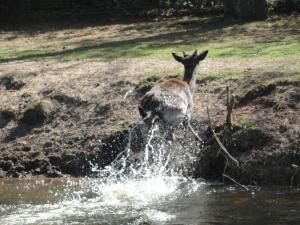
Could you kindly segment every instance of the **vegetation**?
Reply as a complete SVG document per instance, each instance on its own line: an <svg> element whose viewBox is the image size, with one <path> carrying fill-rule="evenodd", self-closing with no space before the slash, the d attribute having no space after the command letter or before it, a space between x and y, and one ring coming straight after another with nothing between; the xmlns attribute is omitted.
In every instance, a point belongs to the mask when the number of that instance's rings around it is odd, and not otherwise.
<svg viewBox="0 0 300 225"><path fill-rule="evenodd" d="M182 67L173 60L171 52L202 50L209 49L208 59L202 64L198 74L193 117L204 137L206 145L199 158L199 177L216 178L224 171L225 159L219 152L220 147L205 130L207 117L205 111L206 105L211 108L213 125L225 147L233 151L246 170L227 170L229 175L244 183L262 182L286 184L286 181L269 179L272 174L277 175L294 165L299 165L298 117L299 113L300 55L300 18L297 13L299 0L280 0L268 1L269 11L289 13L284 15L269 14L267 20L251 22L239 14L236 20L234 13L229 13L228 17L223 16L224 0L132 0L102 0L65 0L57 1L35 0L5 0L0 2L0 22L5 24L0 29L0 91L4 98L0 98L1 110L0 128L1 154L0 167L8 171L8 176L19 176L19 170L35 174L38 168L40 174L50 175L54 168L59 168L62 174L85 175L90 171L86 159L92 159L101 166L107 165L123 150L128 140L128 133L137 132L132 123L139 120L137 105L140 96L163 79L183 77ZM226 99L226 87L230 87L237 99L233 113L233 125L229 128L223 125ZM282 164L278 173L274 173L265 166L260 174L258 169L269 155L283 157L285 151L290 159ZM262 0L241 1L230 0L241 11L241 2L266 2ZM17 159L22 167L15 167L16 155L23 157ZM295 178L294 185L300 182Z"/></svg>
<svg viewBox="0 0 300 225"><path fill-rule="evenodd" d="M238 116L236 119L236 121L237 125L245 129L249 129L253 127L253 123L250 119L245 117L246 116Z"/></svg>
<svg viewBox="0 0 300 225"><path fill-rule="evenodd" d="M154 74L147 77L143 80L140 81L136 86L136 91L139 96L142 96L154 86L161 78L158 74Z"/></svg>
<svg viewBox="0 0 300 225"><path fill-rule="evenodd" d="M36 0L2 0L0 3L0 21L5 24L18 23L35 23L51 21L64 21L68 20L75 21L97 21L104 18L114 19L123 18L138 18L160 17L161 16L168 17L176 15L189 14L205 15L210 14L221 14L225 9L225 13L234 16L247 15L240 18L248 19L254 17L248 15L257 15L262 11L264 16L255 18L265 18L266 14L266 8L273 12L292 12L300 10L300 4L299 0L246 0L242 1L230 0L113 0L62 0L58 1Z"/></svg>
<svg viewBox="0 0 300 225"><path fill-rule="evenodd" d="M296 16L279 18L275 17L265 21L246 23L242 23L232 20L225 20L221 17L207 17L203 18L187 17L176 20L169 20L157 22L144 22L104 26L88 27L80 29L70 28L62 30L47 30L39 29L28 32L21 32L17 31L7 32L2 32L0 39L0 62L19 60L47 60L51 59L64 60L81 60L95 58L101 58L104 60L110 60L120 58L152 58L164 60L172 60L170 52L182 50L191 51L196 48L201 49L213 49L208 56L212 59L217 58L235 59L233 60L254 59L279 60L299 59L300 53L300 38L297 32L300 22L300 17Z"/></svg>

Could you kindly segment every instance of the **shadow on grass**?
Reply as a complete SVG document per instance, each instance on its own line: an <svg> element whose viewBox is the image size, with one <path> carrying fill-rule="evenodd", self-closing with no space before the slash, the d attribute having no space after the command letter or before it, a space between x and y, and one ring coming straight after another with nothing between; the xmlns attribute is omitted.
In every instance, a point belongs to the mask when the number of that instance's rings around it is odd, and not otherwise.
<svg viewBox="0 0 300 225"><path fill-rule="evenodd" d="M256 35L246 30L242 25L244 22L232 20L224 20L223 17L206 17L208 18L193 19L152 23L137 23L132 26L123 28L120 32L120 37L122 36L122 32L126 32L127 29L134 29L142 31L149 29L153 31L153 29L166 29L175 28L168 33L154 35L149 37L140 37L133 39L110 41L102 42L96 39L85 40L69 43L80 47L69 49L65 49L58 51L54 51L50 52L46 50L28 50L16 53L14 57L0 58L0 62L8 62L18 60L41 60L45 59L76 60L91 58L101 58L105 60L110 60L120 58L133 58L153 56L155 50L157 52L166 50L171 51L179 49L191 50L200 46L204 48L210 44L215 44L214 49L220 52L214 54L219 57L231 57L239 54L243 59L260 53L264 47L271 47L280 43L285 34L284 32L275 36L270 33L268 38L261 39L257 38L251 43L247 44L234 42L242 35L246 36ZM222 30L227 27L233 27L229 30ZM177 27L181 31L176 31ZM227 38L231 41L223 40Z"/></svg>
<svg viewBox="0 0 300 225"><path fill-rule="evenodd" d="M34 129L36 128L40 128L42 126L40 125L36 125L32 126L26 125L26 124L22 122L18 122L17 126L11 129L9 133L5 138L4 140L5 142L9 142L13 141L18 138L26 136L29 133Z"/></svg>

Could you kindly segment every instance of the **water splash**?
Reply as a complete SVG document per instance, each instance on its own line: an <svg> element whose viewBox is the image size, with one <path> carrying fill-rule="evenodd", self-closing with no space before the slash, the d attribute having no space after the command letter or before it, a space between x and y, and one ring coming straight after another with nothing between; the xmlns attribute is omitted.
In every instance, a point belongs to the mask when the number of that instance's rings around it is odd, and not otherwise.
<svg viewBox="0 0 300 225"><path fill-rule="evenodd" d="M149 130L145 146L143 150L136 153L133 152L131 148L132 134L130 134L128 144L125 150L119 154L113 162L103 170L98 171L103 177L107 176L109 180L130 179L136 179L163 176L182 176L185 168L194 161L201 148L201 144L203 144L193 140L189 137L176 141L170 141L166 140L165 135L161 135L160 129L158 124L154 123Z"/></svg>
<svg viewBox="0 0 300 225"><path fill-rule="evenodd" d="M185 139L175 142L166 141L166 139L160 135L159 127L157 124L153 124L149 131L144 149L138 152L133 152L131 148L131 143L132 135L130 135L128 144L124 151L118 155L112 163L103 169L98 170L99 176L97 179L87 178L77 180L69 179L63 185L63 187L59 186L54 190L51 189L51 199L47 198L35 203L22 203L16 206L7 204L1 208L0 215L0 224L66 224L70 223L75 224L113 224L142 224L143 221L148 221L159 224L166 221L174 219L175 215L166 211L166 209L161 210L166 204L170 204L177 199L190 194L197 190L202 184L189 178L185 175L188 164L192 163L200 148L197 144L189 139Z"/></svg>

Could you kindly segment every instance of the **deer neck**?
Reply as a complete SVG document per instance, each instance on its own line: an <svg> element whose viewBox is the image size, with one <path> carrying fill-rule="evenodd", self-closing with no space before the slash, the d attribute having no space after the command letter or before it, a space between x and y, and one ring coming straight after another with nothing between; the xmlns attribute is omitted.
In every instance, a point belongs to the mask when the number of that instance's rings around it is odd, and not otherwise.
<svg viewBox="0 0 300 225"><path fill-rule="evenodd" d="M196 80L197 66L193 67L189 67L185 66L184 73L184 75L183 80L187 82L189 84L190 88L192 94L194 94L196 85Z"/></svg>

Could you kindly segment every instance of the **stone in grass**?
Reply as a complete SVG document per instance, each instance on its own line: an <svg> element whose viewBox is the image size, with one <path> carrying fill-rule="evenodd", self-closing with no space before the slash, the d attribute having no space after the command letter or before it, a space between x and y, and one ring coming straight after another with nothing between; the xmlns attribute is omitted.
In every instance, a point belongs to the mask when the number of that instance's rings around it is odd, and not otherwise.
<svg viewBox="0 0 300 225"><path fill-rule="evenodd" d="M10 120L14 118L15 117L15 113L12 107L8 105L1 107L0 110L0 114L3 119Z"/></svg>
<svg viewBox="0 0 300 225"><path fill-rule="evenodd" d="M51 110L51 102L41 101L30 106L26 109L23 115L22 122L23 122L29 125L38 125L44 123L44 122L47 118Z"/></svg>

